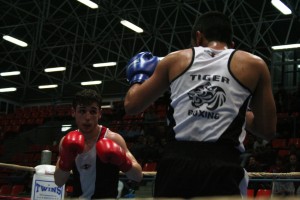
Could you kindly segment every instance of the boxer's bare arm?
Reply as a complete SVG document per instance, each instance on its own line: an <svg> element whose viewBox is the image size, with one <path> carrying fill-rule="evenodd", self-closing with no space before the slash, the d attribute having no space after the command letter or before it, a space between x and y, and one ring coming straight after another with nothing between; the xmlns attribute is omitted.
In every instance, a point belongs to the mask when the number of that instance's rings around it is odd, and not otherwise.
<svg viewBox="0 0 300 200"><path fill-rule="evenodd" d="M70 175L70 172L64 171L60 169L58 165L59 161L59 158L56 165L55 173L54 171L54 176L55 184L60 187L64 185L67 181Z"/></svg>
<svg viewBox="0 0 300 200"><path fill-rule="evenodd" d="M232 64L231 69L234 75L238 78L241 83L249 88L253 92L252 98L250 103L250 107L252 111L246 113L246 129L258 136L266 140L271 140L275 136L277 119L276 114L276 108L274 99L272 91L270 73L266 64L261 58L247 52L237 51L234 56L232 60Z"/></svg>
<svg viewBox="0 0 300 200"><path fill-rule="evenodd" d="M129 150L127 146L125 141L122 136L121 136L117 133L113 132L109 130L107 134L106 133L106 138L113 140L115 142L123 148L123 150L125 150L127 158L128 157L129 157L132 163L132 167L129 171L125 172L125 174L128 178L137 182L140 182L142 179L143 178L142 169L141 165L138 163L136 159Z"/></svg>
<svg viewBox="0 0 300 200"><path fill-rule="evenodd" d="M190 49L183 50L171 53L159 62L152 76L142 84L135 84L131 86L127 93L125 98L124 105L127 114L137 114L145 109L161 96L169 87L170 82L189 66L192 59L192 50Z"/></svg>
<svg viewBox="0 0 300 200"><path fill-rule="evenodd" d="M60 158L59 156L58 159L56 163L56 168L54 174L54 180L56 185L60 187L64 185L67 181L70 175L70 172L64 171L59 168ZM59 146L60 148L63 139L64 137L60 140Z"/></svg>

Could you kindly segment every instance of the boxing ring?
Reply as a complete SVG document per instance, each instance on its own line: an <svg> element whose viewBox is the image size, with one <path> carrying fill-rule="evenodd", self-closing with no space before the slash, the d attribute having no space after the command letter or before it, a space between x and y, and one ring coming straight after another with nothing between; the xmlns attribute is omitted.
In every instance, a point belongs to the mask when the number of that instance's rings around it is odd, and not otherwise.
<svg viewBox="0 0 300 200"><path fill-rule="evenodd" d="M272 183L277 182L300 182L300 172L280 173L258 172L248 172L249 180L251 182L268 182ZM53 179L53 170L55 166L52 166L52 172L48 172L44 170L40 170L42 165L36 166L37 167L23 166L14 164L4 163L0 163L0 168L3 168L15 170L20 170L30 172L36 175L46 174L46 176L52 176L52 181ZM147 181L152 183L153 185L155 180L156 172L154 171L144 171L143 174L143 181ZM29 196L27 197L22 197L7 195L0 195L0 199L14 199L25 200L36 199ZM227 200L241 199L241 197L215 197L213 198L198 198L201 199L207 199L222 200L229 199ZM293 196L289 197L284 197L284 199L290 200L294 200L295 199L299 200L299 196ZM126 180L124 173L120 172L120 180ZM274 196L266 198L265 199L275 199L273 200L279 199L277 200L282 199L282 197L272 197ZM62 196L61 200L62 199L69 199L68 197ZM146 199L151 199L152 197L150 196ZM138 195L134 198L139 199ZM260 199L264 199L265 198L258 198ZM34 185L31 187L35 187ZM51 199L53 198L48 198Z"/></svg>

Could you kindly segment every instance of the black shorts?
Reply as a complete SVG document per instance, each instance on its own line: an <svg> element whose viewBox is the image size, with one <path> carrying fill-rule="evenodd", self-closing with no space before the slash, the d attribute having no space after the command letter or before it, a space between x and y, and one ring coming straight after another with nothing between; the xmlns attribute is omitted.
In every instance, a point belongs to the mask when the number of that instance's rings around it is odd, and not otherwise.
<svg viewBox="0 0 300 200"><path fill-rule="evenodd" d="M168 145L160 162L157 169L157 174L155 182L154 197L179 198L188 198L208 196L217 196L240 195L239 185L245 174L244 170L240 165L240 152L235 148L231 146L214 143L190 142L175 142Z"/></svg>

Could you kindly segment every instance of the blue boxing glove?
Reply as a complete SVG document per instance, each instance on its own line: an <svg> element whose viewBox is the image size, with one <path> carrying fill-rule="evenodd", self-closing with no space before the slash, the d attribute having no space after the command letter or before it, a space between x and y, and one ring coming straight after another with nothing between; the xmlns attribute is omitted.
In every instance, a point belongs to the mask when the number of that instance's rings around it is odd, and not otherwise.
<svg viewBox="0 0 300 200"><path fill-rule="evenodd" d="M135 83L142 83L150 77L153 73L159 61L159 59L157 56L153 56L151 52L140 52L132 58L130 60L126 66L126 73L127 79L131 85Z"/></svg>

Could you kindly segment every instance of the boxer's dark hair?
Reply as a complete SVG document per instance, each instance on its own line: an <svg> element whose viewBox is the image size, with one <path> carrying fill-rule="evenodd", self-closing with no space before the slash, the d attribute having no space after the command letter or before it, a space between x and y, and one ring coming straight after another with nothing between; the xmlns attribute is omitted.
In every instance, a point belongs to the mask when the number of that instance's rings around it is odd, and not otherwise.
<svg viewBox="0 0 300 200"><path fill-rule="evenodd" d="M192 43L195 44L196 38L196 31L200 31L208 41L217 41L226 43L229 48L232 44L233 34L232 26L230 21L228 17L224 14L220 12L216 11L212 11L204 14L198 17L198 19L196 20L192 30L191 35Z"/></svg>
<svg viewBox="0 0 300 200"><path fill-rule="evenodd" d="M101 95L94 90L90 89L85 89L76 93L72 103L73 108L76 109L77 105L84 105L86 106L92 104L94 102L96 102L100 109L102 104L102 99Z"/></svg>

